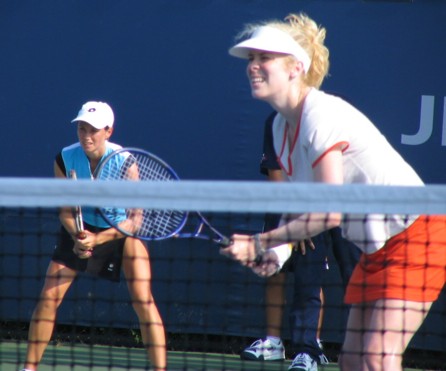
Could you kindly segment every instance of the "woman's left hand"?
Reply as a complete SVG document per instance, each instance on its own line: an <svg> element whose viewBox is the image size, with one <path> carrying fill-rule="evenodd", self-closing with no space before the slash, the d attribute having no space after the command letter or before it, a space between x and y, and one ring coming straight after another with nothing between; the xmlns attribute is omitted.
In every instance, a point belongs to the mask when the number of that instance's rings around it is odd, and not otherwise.
<svg viewBox="0 0 446 371"><path fill-rule="evenodd" d="M91 257L93 253L93 249L91 249L87 248L80 243L79 242L75 242L73 249L74 254L78 256L81 259L87 259Z"/></svg>

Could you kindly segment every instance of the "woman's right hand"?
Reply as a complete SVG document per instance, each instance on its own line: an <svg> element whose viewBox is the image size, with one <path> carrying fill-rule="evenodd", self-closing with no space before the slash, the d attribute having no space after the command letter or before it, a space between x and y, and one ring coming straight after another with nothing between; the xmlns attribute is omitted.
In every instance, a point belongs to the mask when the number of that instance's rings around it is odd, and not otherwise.
<svg viewBox="0 0 446 371"><path fill-rule="evenodd" d="M85 235L80 238L79 237L75 239L75 244L73 248L73 252L81 259L87 259L91 257L93 253L93 250L96 245L96 234L88 231L84 231Z"/></svg>

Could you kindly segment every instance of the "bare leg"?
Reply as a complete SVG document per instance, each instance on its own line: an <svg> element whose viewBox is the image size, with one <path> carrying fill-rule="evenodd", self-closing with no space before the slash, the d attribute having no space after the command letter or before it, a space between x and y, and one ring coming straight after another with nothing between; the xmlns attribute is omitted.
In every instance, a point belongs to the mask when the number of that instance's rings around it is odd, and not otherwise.
<svg viewBox="0 0 446 371"><path fill-rule="evenodd" d="M370 321L371 310L366 305L368 304L362 304L365 306L354 305L351 307L348 319L345 339L343 345L341 354L339 357L339 364L341 369L346 371L351 370L365 371L368 370L363 361L363 341L364 343L363 335L365 327Z"/></svg>
<svg viewBox="0 0 446 371"><path fill-rule="evenodd" d="M72 283L77 273L74 271L58 263L51 261L48 268L44 286L41 293L39 300L32 316L29 329L27 354L26 357L25 368L31 370L36 370L51 337L54 329L57 310L65 295Z"/></svg>
<svg viewBox="0 0 446 371"><path fill-rule="evenodd" d="M281 331L283 314L283 310L285 303L285 287L284 287L286 275L285 273L280 273L280 274L270 277L267 281L266 289L265 293L266 309L266 334L269 336L281 337Z"/></svg>
<svg viewBox="0 0 446 371"><path fill-rule="evenodd" d="M321 289L320 293L321 303L320 314L319 319L317 331L317 339L320 340L321 338L321 334L323 321L324 311L324 296L322 288Z"/></svg>
<svg viewBox="0 0 446 371"><path fill-rule="evenodd" d="M139 319L141 335L145 346L147 350L149 358L155 370L166 370L167 364L166 341L164 328L162 320L152 295L151 286L151 270L148 251L141 241L131 238L127 238L125 243L123 261L123 267L134 309Z"/></svg>
<svg viewBox="0 0 446 371"><path fill-rule="evenodd" d="M361 307L356 305L351 308L346 337L340 362L342 371L351 369L368 371L393 370L402 370L402 357L404 352L413 336L425 319L432 303L412 302L408 301L387 299L365 304Z"/></svg>

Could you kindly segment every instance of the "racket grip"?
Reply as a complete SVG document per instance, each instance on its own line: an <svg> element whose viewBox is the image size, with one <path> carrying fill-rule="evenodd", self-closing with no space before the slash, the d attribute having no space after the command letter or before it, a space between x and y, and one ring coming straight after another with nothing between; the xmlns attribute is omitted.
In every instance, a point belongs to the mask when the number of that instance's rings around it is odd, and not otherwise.
<svg viewBox="0 0 446 371"><path fill-rule="evenodd" d="M87 236L87 234L86 233L82 231L82 232L77 233L77 236L76 237L80 240L82 240L86 238Z"/></svg>
<svg viewBox="0 0 446 371"><path fill-rule="evenodd" d="M233 240L229 238L225 237L222 237L218 242L219 245L223 247L227 247L233 244Z"/></svg>
<svg viewBox="0 0 446 371"><path fill-rule="evenodd" d="M254 261L254 264L258 266L262 262L263 256L264 255L257 255Z"/></svg>

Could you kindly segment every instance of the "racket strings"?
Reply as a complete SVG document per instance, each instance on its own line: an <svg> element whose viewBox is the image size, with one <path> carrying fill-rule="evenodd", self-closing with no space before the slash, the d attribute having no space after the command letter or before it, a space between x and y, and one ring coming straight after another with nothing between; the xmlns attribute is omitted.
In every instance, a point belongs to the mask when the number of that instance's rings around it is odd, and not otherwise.
<svg viewBox="0 0 446 371"><path fill-rule="evenodd" d="M143 157L139 157L137 160L137 166L139 171L139 175L141 180L178 180L173 178L172 174L166 170L164 166L163 166L157 162L147 158Z"/></svg>
<svg viewBox="0 0 446 371"><path fill-rule="evenodd" d="M173 233L181 226L185 218L185 213L177 210L160 210L150 209L144 211L138 234L142 236L153 238L160 238ZM151 158L148 158L146 155L132 154L136 161L139 177L140 180L161 181L168 181L177 180L167 168L163 165Z"/></svg>
<svg viewBox="0 0 446 371"><path fill-rule="evenodd" d="M143 218L138 234L142 236L149 237L155 239L164 237L173 234L183 223L185 217L185 213L180 211L172 210L145 210Z"/></svg>
<svg viewBox="0 0 446 371"><path fill-rule="evenodd" d="M161 239L175 235L179 229L181 229L187 218L187 212L175 210L140 209L134 208L123 209L113 208L103 208L100 213L113 225L125 233L137 237L147 239ZM175 181L179 178L170 167L157 157L145 151L136 149L124 149L116 151L104 160L98 172L97 180L106 180L145 181Z"/></svg>

